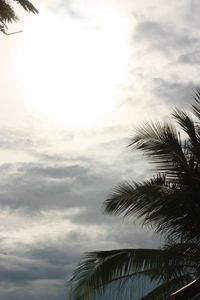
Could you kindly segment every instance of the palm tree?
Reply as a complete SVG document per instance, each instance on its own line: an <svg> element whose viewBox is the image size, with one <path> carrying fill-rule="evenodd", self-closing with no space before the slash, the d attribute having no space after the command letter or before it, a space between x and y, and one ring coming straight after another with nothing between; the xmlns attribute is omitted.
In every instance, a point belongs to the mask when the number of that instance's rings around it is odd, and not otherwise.
<svg viewBox="0 0 200 300"><path fill-rule="evenodd" d="M9 34L7 32L8 27L7 26L8 23L16 22L19 19L15 11L11 5L7 0L0 0L0 31L5 34ZM20 5L25 11L33 13L38 13L38 10L34 7L32 3L27 0L12 0L13 4L16 3Z"/></svg>
<svg viewBox="0 0 200 300"><path fill-rule="evenodd" d="M125 249L105 251L91 252L85 255L73 274L72 281L72 299L79 300L98 299L98 296L105 295L112 299L133 299L136 291L138 295L138 289L143 289L148 278L154 287L156 283L158 287L155 288L146 295L141 298L144 300L159 300L168 299L167 297L178 288L190 282L199 276L200 267L199 260L199 254L200 248L198 244L192 243L175 243L166 245L161 249Z"/></svg>
<svg viewBox="0 0 200 300"><path fill-rule="evenodd" d="M182 135L172 123L148 123L137 129L135 134L129 146L134 150L141 150L154 164L158 174L149 180L142 182L125 182L118 185L105 202L105 212L109 214L120 214L124 216L134 216L140 220L143 225L149 225L157 232L163 234L166 238L170 237L171 242L166 244L160 249L124 249L86 253L72 275L71 284L72 298L78 300L96 299L97 296L106 293L112 296L112 299L119 299L119 294L127 299L133 299L133 293L130 293L130 289L136 287L146 278L158 286L141 299L156 300L167 299L170 293L186 283L200 276L200 123L200 90L197 90L194 97L194 102L192 106L193 118L183 111L178 109L173 110L172 116L181 129Z"/></svg>

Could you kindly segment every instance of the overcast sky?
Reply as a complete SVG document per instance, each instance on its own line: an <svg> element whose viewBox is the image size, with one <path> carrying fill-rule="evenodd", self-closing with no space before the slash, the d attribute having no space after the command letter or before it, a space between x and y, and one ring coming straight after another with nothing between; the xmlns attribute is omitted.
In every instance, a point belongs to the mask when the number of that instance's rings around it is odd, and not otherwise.
<svg viewBox="0 0 200 300"><path fill-rule="evenodd" d="M149 231L140 227L134 221L103 215L102 204L115 185L124 180L144 180L152 173L150 167L141 155L130 151L127 146L136 126L148 121L166 119L174 106L189 108L195 87L199 86L200 56L200 5L198 0L142 0L42 0L34 3L40 11L39 15L25 15L20 9L21 21L13 25L10 30L24 30L19 34L8 36L1 35L0 58L0 84L1 88L0 113L0 152L1 158L0 171L0 257L0 288L1 300L67 300L67 282L71 271L78 262L81 254L87 251L133 247L158 247L161 241Z"/></svg>

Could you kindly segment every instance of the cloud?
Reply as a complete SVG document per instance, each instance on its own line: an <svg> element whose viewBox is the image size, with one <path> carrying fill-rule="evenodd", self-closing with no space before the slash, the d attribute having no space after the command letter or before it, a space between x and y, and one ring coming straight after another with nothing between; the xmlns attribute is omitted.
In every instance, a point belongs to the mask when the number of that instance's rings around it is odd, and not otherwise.
<svg viewBox="0 0 200 300"><path fill-rule="evenodd" d="M57 179L71 178L83 175L87 172L87 169L81 166L76 165L62 166L49 166L33 164L28 165L30 166L25 165L25 167L21 166L22 167L18 167L18 171L24 173L28 174L34 177L38 177L47 178L45 177Z"/></svg>
<svg viewBox="0 0 200 300"><path fill-rule="evenodd" d="M104 174L97 174L89 168L76 165L66 166L46 166L42 164L19 164L17 168L17 172L8 176L7 182L5 185L5 181L1 184L0 201L0 205L13 209L24 210L33 213L33 212L38 213L42 210L65 209L72 207L85 207L90 204L94 208L96 204L104 198L106 192L112 185L113 179L112 175L104 177ZM103 192L101 189L102 185L104 188Z"/></svg>
<svg viewBox="0 0 200 300"><path fill-rule="evenodd" d="M187 108L191 105L193 96L195 91L198 87L198 83L192 82L182 82L165 80L161 78L154 78L152 82L153 84L153 91L156 96L157 96L159 101L163 101L166 104L171 108L175 108L176 106L180 108Z"/></svg>
<svg viewBox="0 0 200 300"><path fill-rule="evenodd" d="M0 186L0 197L1 215L5 210L11 212L1 220L4 224L4 238L1 246L5 250L0 260L0 286L2 299L16 300L21 299L43 299L62 300L66 299L67 289L66 283L74 267L79 261L81 254L86 251L111 249L129 246L140 246L144 245L145 236L149 237L150 233L139 233L135 225L123 224L121 219L102 215L102 203L115 184L122 180L124 176L137 178L138 174L143 173L144 163L134 154L129 150L124 154L127 139L115 138L112 134L112 129L108 129L100 133L105 136L99 143L95 140L95 147L91 148L88 155L77 156L73 159L58 159L59 155L50 154L46 156L40 153L35 156L35 161L2 164L0 167L2 180ZM9 218L14 222L6 227ZM90 155L91 152L96 154L91 159ZM28 238L28 242L23 244Z"/></svg>
<svg viewBox="0 0 200 300"><path fill-rule="evenodd" d="M67 295L66 283L64 281L56 280L33 280L35 281L13 282L4 282L0 283L1 296L1 300L28 300L39 300L37 299L44 300L65 300Z"/></svg>
<svg viewBox="0 0 200 300"><path fill-rule="evenodd" d="M199 65L200 63L200 53L197 48L197 50L196 51L190 52L183 54L179 57L177 62L180 63L191 65Z"/></svg>
<svg viewBox="0 0 200 300"><path fill-rule="evenodd" d="M84 1L83 3L79 1L67 0L69 1L60 0L56 0L58 1L49 1L48 6L49 9L53 11L53 13L55 13L62 16L67 17L74 21L74 20L83 22L87 23L92 21L93 20L94 21L92 14L94 13L95 9L96 6L90 1Z"/></svg>
<svg viewBox="0 0 200 300"><path fill-rule="evenodd" d="M0 273L1 300L65 300L67 295L66 282L75 266L79 261L81 254L86 251L136 247L158 247L162 241L157 237L152 236L152 232L141 229L136 221L131 219L125 221L118 217L103 215L102 204L114 186L124 180L143 180L151 175L151 171L143 157L126 148L136 126L150 119L163 118L173 106L186 107L191 103L194 90L198 84L199 46L199 1L192 1L188 4L172 0L167 7L163 0L158 6L158 1L136 1L127 8L108 3L109 12L104 5L98 10L92 1L57 1L47 0L52 11L67 17L66 27L70 30L70 21L80 21L79 25L84 26L88 29L95 24L104 24L103 12L106 11L106 27L113 31L113 38L117 38L117 21L121 25L132 24L131 11L136 10L135 28L124 27L127 35L130 29L131 46L133 51L132 74L133 82L122 95L123 99L115 111L117 116L110 115L109 127L87 130L67 130L46 129L35 122L19 130L15 128L0 128L1 137L0 146L2 162L0 166L0 216L1 220ZM126 17L116 21L114 16L122 12ZM7 118L10 106L3 115ZM2 156L6 150L5 164ZM12 151L12 161L8 155Z"/></svg>
<svg viewBox="0 0 200 300"><path fill-rule="evenodd" d="M187 3L185 18L186 16L186 21L187 21L191 29L192 28L193 30L197 29L196 35L197 33L198 35L200 23L199 17L199 13L200 5L198 0L192 0Z"/></svg>
<svg viewBox="0 0 200 300"><path fill-rule="evenodd" d="M46 236L44 240L41 238L33 243L23 243L22 241L14 247L9 248L7 243L6 250L1 251L0 258L1 258L0 267L0 281L11 281L15 282L33 280L67 280L70 276L72 270L79 260L81 255L85 252L97 250L102 250L116 248L145 247L145 236L153 246L159 245L159 240L157 236L152 236L152 232L140 229L134 225L128 222L115 222L111 228L109 224L105 224L96 226L80 226L75 229L60 233L51 239ZM5 248L6 243L0 247Z"/></svg>
<svg viewBox="0 0 200 300"><path fill-rule="evenodd" d="M148 46L150 51L154 51L156 50L167 56L174 56L177 52L179 53L185 51L186 49L190 49L198 46L199 44L199 39L194 35L193 37L192 32L188 34L178 30L172 25L165 22L155 21L149 20L145 20L138 23L135 29L134 38L134 42L141 43Z"/></svg>
<svg viewBox="0 0 200 300"><path fill-rule="evenodd" d="M66 210L72 208L79 208L81 216L78 220L78 216L73 215L74 220L77 217L77 222L92 220L100 221L101 207L103 202L113 187L126 177L130 179L138 180L147 168L144 162L138 158L138 153L132 153L131 150L126 148L128 142L128 138L123 138L119 134L119 128L116 129L118 136L115 136L115 129L113 134L112 128L106 128L102 132L94 135L92 131L87 139L94 136L93 141L88 147L90 154L67 156L42 152L39 150L35 155L33 150L34 161L26 162L8 163L0 165L1 173L0 194L0 206L12 210L17 210L28 214L39 214L44 211L59 210Z"/></svg>
<svg viewBox="0 0 200 300"><path fill-rule="evenodd" d="M34 149L38 147L42 144L45 145L45 141L37 136L38 137L34 136L34 133L31 133L26 129L17 130L13 128L8 128L4 127L6 128L0 128L0 133L1 139L0 144L0 148L5 149L16 149L27 150Z"/></svg>
<svg viewBox="0 0 200 300"><path fill-rule="evenodd" d="M42 299L46 300L46 298L54 300L66 299L67 289L66 282L75 266L79 261L81 255L86 251L111 249L125 247L138 247L144 245L145 236L149 237L150 233L138 232L136 225L125 223L119 218L106 216L102 213L102 203L113 186L121 180L129 169L128 177L137 176L137 168L142 169L141 161L129 151L130 156L122 154L127 140L123 140L123 146L113 159L110 155L114 149L120 147L120 141L107 141L99 147L99 151L109 153L109 165L83 155L80 163L69 160L65 162L57 160L57 156L42 156L42 161L22 163L5 164L1 166L7 176L1 184L0 193L1 214L6 209L10 211L9 215L2 218L5 228L1 246L3 250L0 262L0 284L2 299ZM13 216L19 215L21 219L15 221L15 229L11 226L6 227L9 217L13 220ZM31 242L23 243L30 235ZM134 165L136 170L132 170L130 164ZM79 209L74 214L73 209ZM76 159L80 162L80 157Z"/></svg>
<svg viewBox="0 0 200 300"><path fill-rule="evenodd" d="M59 295L61 300L67 295L67 282L75 265L79 262L80 257L84 251L89 251L122 248L122 244L125 247L141 247L144 243L145 235L154 246L159 244L159 240L152 238L149 231L147 232L135 229L132 225L125 223L117 224L113 225L111 230L110 226L104 227L100 226L95 228L90 226L82 226L75 230L72 230L67 233L58 235L52 239L44 238L39 241L29 244L22 242L9 249L7 244L7 250L1 251L0 260L0 277L1 299L7 299L19 299L14 297L17 296L27 297L27 299L43 299L45 300L51 290L52 292L49 299L57 299ZM1 244L1 249L6 246ZM49 291L44 291L46 287ZM126 234L122 235L124 231ZM36 290L34 293L34 287Z"/></svg>

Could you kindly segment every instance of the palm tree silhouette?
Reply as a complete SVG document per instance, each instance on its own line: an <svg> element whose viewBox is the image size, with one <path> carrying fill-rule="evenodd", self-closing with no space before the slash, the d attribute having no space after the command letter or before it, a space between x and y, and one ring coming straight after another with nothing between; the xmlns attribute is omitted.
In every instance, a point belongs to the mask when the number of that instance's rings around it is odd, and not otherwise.
<svg viewBox="0 0 200 300"><path fill-rule="evenodd" d="M194 97L194 102L192 106L193 118L183 110L175 109L171 114L180 128L181 132L171 123L147 123L137 129L129 145L132 149L142 151L156 167L157 175L149 180L142 182L123 182L115 188L104 204L106 213L127 216L134 216L140 220L143 225L149 225L157 232L165 236L166 241L162 249L124 249L86 253L73 273L70 283L72 298L78 300L95 299L105 293L112 299L133 299L134 289L138 289L140 283L147 278L157 286L141 299L150 300L168 299L170 294L183 285L200 276L200 123L200 90L197 90Z"/></svg>

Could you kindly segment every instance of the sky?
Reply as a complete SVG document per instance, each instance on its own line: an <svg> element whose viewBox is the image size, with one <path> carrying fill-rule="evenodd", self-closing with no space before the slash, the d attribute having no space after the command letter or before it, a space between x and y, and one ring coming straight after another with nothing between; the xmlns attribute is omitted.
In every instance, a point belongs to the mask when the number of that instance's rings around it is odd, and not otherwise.
<svg viewBox="0 0 200 300"><path fill-rule="evenodd" d="M199 86L200 60L200 5L198 0L165 0L54 0L32 1L40 11L39 15L28 15L19 9L21 20L10 27L10 31L24 30L22 33L8 36L1 35L0 54L0 85L1 89L0 110L0 154L1 160L0 171L0 291L2 300L68 300L67 282L73 269L79 261L82 254L89 251L125 248L145 248L160 247L161 239L147 228L143 228L133 219L125 220L120 217L107 216L103 212L102 204L114 187L121 182L127 180L141 181L153 174L152 167L140 153L131 151L127 146L136 128L145 122L159 120L169 120L171 111L175 106L186 109L190 107L195 89Z"/></svg>

